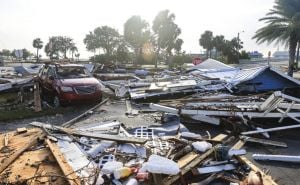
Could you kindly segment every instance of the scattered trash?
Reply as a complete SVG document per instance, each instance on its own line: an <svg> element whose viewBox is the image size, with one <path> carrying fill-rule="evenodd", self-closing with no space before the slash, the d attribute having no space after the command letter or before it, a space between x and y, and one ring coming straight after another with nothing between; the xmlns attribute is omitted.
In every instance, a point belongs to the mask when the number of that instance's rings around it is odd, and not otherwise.
<svg viewBox="0 0 300 185"><path fill-rule="evenodd" d="M287 87L299 87L299 82L292 79L270 67L261 67L250 69L240 69L226 65L211 59L209 59L185 72L167 71L153 73L147 70L132 70L132 74L127 73L128 69L112 66L88 66L94 76L98 78L104 88L110 92L109 97L93 107L61 125L53 125L40 122L33 122L29 124L36 128L19 128L14 131L0 135L0 162L0 183L13 184L34 184L43 178L47 180L51 179L59 184L124 184L128 185L147 184L192 184L197 181L197 184L208 184L217 180L225 181L229 184L253 184L257 185L268 184L276 185L272 177L266 174L244 156L248 152L242 147L249 143L271 147L287 147L286 142L272 140L273 132L296 128L300 128L300 96L283 89L282 85L287 83ZM32 78L22 78L15 79L5 78L0 79L0 92L15 91L20 95L20 100L24 100L22 87L30 87L34 93L34 110L39 111L43 108L52 107L45 100L41 100L39 88ZM299 156L254 154L252 159L291 162L300 162ZM114 106L119 108L121 103L125 110L113 112L113 119L102 113L106 113L108 108ZM199 132L189 128L187 124L196 127L200 124L214 128L214 130L203 130ZM261 75L271 75L275 75L271 82L279 80L269 87ZM106 105L101 111L101 119L88 119L100 113L99 107ZM273 126L274 120L279 123L288 125ZM123 124L125 119L130 121L132 125ZM32 66L31 74L39 67ZM85 119L84 124L76 124ZM265 124L271 120L271 125ZM141 116L146 123L140 120Z"/></svg>

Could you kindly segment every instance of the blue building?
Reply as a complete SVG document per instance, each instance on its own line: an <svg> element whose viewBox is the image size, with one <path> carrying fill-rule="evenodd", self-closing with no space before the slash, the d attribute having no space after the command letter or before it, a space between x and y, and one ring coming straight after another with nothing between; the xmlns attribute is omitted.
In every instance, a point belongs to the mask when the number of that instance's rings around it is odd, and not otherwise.
<svg viewBox="0 0 300 185"><path fill-rule="evenodd" d="M287 88L299 88L300 86L300 81L293 78L273 68L268 66L265 66L263 67L248 69L241 70L236 78L240 76L240 80L237 85L236 83L237 92L263 92L270 91L283 90Z"/></svg>

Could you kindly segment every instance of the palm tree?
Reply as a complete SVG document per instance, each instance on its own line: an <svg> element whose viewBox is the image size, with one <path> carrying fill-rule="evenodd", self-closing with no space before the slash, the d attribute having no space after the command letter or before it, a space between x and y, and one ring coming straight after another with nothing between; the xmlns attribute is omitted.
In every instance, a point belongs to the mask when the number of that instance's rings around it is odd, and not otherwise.
<svg viewBox="0 0 300 185"><path fill-rule="evenodd" d="M206 58L211 57L211 51L213 48L214 43L213 40L213 33L210 31L205 31L201 36L199 40L199 45L203 47L203 48L207 50L206 53L206 57L208 57Z"/></svg>
<svg viewBox="0 0 300 185"><path fill-rule="evenodd" d="M221 52L225 44L225 39L223 35L218 35L214 37L213 40L213 44L216 49L215 56L216 59L218 56L218 52Z"/></svg>
<svg viewBox="0 0 300 185"><path fill-rule="evenodd" d="M150 35L149 26L148 22L147 22L139 16L135 15L134 15L127 20L124 25L124 38L129 44L133 49L135 54L135 64L137 64L137 62L138 58L142 51L143 46L149 39Z"/></svg>
<svg viewBox="0 0 300 185"><path fill-rule="evenodd" d="M72 61L74 61L74 53L77 52L78 52L78 48L74 45L72 47L71 45L70 51L72 55ZM76 55L75 54L75 56L76 56Z"/></svg>
<svg viewBox="0 0 300 185"><path fill-rule="evenodd" d="M154 18L152 27L153 33L153 38L155 39L156 47L156 53L155 68L157 68L158 60L159 55L160 51L166 49L167 54L167 58L169 58L171 54L171 50L174 49L174 44L181 33L181 30L178 25L174 22L175 20L175 14L169 12L171 11L167 10L163 10L158 13L155 18Z"/></svg>
<svg viewBox="0 0 300 185"><path fill-rule="evenodd" d="M33 40L33 47L37 49L37 63L39 60L39 48L40 50L43 46L43 43L41 39L39 38L37 38Z"/></svg>
<svg viewBox="0 0 300 185"><path fill-rule="evenodd" d="M258 30L257 31L253 38L257 40L258 43L262 43L265 42L270 43L275 41L278 43L285 43L289 48L289 58L288 75L291 76L293 75L293 68L297 43L300 39L300 0L275 0L275 4L271 10L266 15L266 17L260 19L260 21L265 21L266 25Z"/></svg>

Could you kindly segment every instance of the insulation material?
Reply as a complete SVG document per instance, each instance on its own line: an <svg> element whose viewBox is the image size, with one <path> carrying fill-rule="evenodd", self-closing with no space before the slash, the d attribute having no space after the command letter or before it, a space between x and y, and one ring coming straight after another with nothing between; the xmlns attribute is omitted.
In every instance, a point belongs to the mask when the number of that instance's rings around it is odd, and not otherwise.
<svg viewBox="0 0 300 185"><path fill-rule="evenodd" d="M161 174L175 175L179 173L180 171L179 167L177 163L164 157L159 156L154 154L150 156L148 162L144 163L141 169L140 168L140 172L145 172L147 171L152 173Z"/></svg>
<svg viewBox="0 0 300 185"><path fill-rule="evenodd" d="M193 142L192 145L197 151L204 152L212 148L212 144L209 143L205 141L196 141L198 142Z"/></svg>

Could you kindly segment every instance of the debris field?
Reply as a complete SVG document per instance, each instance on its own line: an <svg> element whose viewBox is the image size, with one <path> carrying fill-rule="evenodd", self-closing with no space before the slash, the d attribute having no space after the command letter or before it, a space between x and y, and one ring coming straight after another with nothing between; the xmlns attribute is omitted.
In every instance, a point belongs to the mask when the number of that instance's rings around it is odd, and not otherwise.
<svg viewBox="0 0 300 185"><path fill-rule="evenodd" d="M118 185L159 184L197 184L266 185L285 184L283 180L270 175L270 172L255 165L252 161L275 161L293 165L300 162L299 150L292 154L286 154L255 153L250 157L246 146L262 147L268 150L286 150L290 145L274 136L279 133L287 133L292 130L300 128L300 105L299 88L300 82L269 66L258 67L251 69L238 69L208 58L208 60L184 72L176 71L164 71L144 77L134 75L102 74L99 80L103 86L104 97L102 102L61 125L34 121L29 125L10 132L0 134L0 184L80 184L88 185L113 184ZM33 108L37 111L45 108L46 103L41 100L38 92L39 88L37 82L29 81L34 88L34 102ZM96 71L93 76L98 77Z"/></svg>

